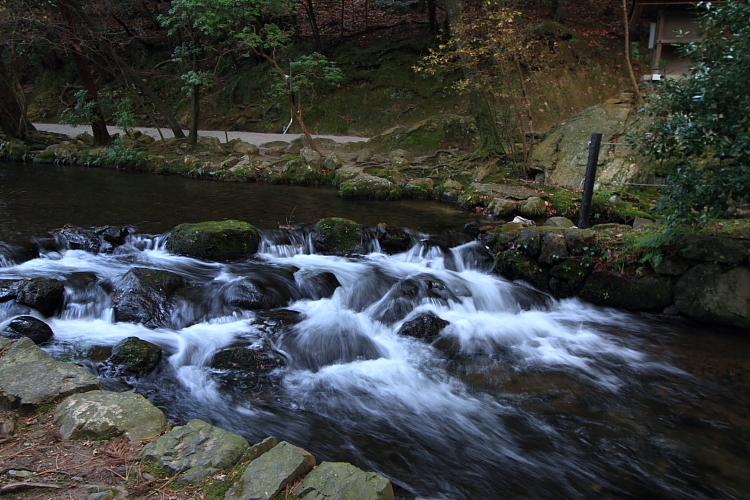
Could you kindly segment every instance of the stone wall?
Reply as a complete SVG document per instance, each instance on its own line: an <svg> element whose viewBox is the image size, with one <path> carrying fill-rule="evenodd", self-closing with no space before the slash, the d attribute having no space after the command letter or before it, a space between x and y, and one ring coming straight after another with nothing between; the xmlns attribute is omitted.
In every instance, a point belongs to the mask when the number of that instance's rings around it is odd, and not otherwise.
<svg viewBox="0 0 750 500"><path fill-rule="evenodd" d="M650 256L644 251L633 251L632 242L638 239L637 230L625 225L605 224L588 229L549 227L527 227L520 224L506 224L495 232L493 239L497 254L496 271L510 280L522 280L559 298L576 296L598 305L642 311L655 311L670 314L682 314L699 321L746 329L750 327L750 243L747 239L697 235L685 237Z"/></svg>

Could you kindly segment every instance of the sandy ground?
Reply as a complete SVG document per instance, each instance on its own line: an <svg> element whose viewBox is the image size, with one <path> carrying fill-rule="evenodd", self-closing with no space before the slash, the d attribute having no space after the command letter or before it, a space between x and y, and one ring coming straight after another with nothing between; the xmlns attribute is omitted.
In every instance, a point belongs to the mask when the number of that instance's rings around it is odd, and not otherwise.
<svg viewBox="0 0 750 500"><path fill-rule="evenodd" d="M302 137L302 134L281 134L261 133L234 131L211 131L201 130L198 136L203 136L218 137L220 141L225 142L238 138L246 142L259 146L264 143L275 141L283 141L290 142L298 137ZM68 125L56 124L47 124L33 123L37 130L65 134L72 137L87 131L90 133L90 127L86 126L82 126L76 127ZM369 138L352 136L314 135L315 138L328 138L340 143L349 142L360 142L367 141ZM157 139L160 138L159 132L154 128L139 127L136 129ZM170 138L174 136L170 128L162 128L161 132L165 138ZM108 126L108 130L111 134L118 133L122 134L124 131L113 126Z"/></svg>

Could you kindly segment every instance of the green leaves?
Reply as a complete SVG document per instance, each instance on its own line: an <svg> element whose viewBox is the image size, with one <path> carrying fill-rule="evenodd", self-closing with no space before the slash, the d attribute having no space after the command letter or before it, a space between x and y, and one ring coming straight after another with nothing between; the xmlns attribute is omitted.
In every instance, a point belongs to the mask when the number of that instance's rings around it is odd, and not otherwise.
<svg viewBox="0 0 750 500"><path fill-rule="evenodd" d="M691 75L679 80L666 80L650 100L650 112L661 118L651 129L653 136L648 145L650 155L655 159L677 159L682 161L680 168L668 178L668 186L658 203L657 210L664 215L669 225L696 224L709 218L722 215L733 202L750 194L750 94L748 90L750 80L750 4L731 0L720 4L704 4L699 7L701 13L699 24L703 40L683 45L683 55L691 60Z"/></svg>

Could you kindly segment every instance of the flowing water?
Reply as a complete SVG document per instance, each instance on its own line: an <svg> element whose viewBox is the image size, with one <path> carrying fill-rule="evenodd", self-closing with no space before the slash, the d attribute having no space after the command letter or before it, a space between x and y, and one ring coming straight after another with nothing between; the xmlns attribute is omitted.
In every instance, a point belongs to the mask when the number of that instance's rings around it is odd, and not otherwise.
<svg viewBox="0 0 750 500"><path fill-rule="evenodd" d="M486 249L472 240L451 248L443 238L418 231L419 217L395 223L373 210L372 221L412 227L413 247L400 255L384 255L374 241L367 256L338 257L315 254L306 228L286 232L266 223L260 251L254 258L230 263L205 262L168 253L161 232L178 222L175 217L198 220L232 217L254 221L254 215L236 216L231 202L224 211L214 203L205 218L198 197L224 185L223 196L261 196L247 186L164 180L155 176L111 176L123 196L123 206L109 216L111 224L148 219L154 236L135 234L109 255L72 250L61 239L31 260L14 259L14 245L1 245L0 279L46 276L66 281L66 307L56 317L46 319L55 333L53 344L45 348L56 358L74 360L98 373L107 389L139 391L164 410L175 424L199 417L257 442L270 434L308 449L320 460L347 461L390 477L400 498L453 499L665 498L750 498L750 341L736 332L596 307L574 299L560 301L491 273ZM113 320L112 293L126 272L135 267L171 270L187 279L191 288L175 297L167 327L153 329ZM159 345L165 354L158 369L138 379L112 377L103 361L112 345L132 335ZM282 362L261 376L212 367L215 354L228 349L261 346ZM2 205L4 234L20 240L25 227L52 229L57 223L52 211L18 224L9 220L25 203L6 188L10 170L3 169ZM97 197L105 188L82 192L42 175L28 190L27 203L52 206L49 198L61 191L72 200ZM284 312L274 316L236 306L236 291L249 281L283 303ZM154 198L173 208L175 188L196 191L187 206L190 215L151 212L145 217L127 201ZM402 326L428 312L449 323L432 342L398 334ZM294 197L294 204L313 192L322 213L332 209L321 199L325 190L294 191L287 187L277 191L278 201ZM34 312L17 303L0 303L0 327L13 316ZM328 294L316 277L333 275L340 286ZM356 202L348 202L335 214L354 218ZM77 221L80 226L105 223L94 216Z"/></svg>

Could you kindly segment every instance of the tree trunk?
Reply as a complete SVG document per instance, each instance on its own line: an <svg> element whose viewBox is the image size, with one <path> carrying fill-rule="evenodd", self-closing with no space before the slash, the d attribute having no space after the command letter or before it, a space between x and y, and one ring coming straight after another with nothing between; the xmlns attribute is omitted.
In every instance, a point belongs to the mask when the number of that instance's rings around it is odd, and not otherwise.
<svg viewBox="0 0 750 500"><path fill-rule="evenodd" d="M429 24L429 33L434 40L437 36L439 31L438 27L437 14L436 0L427 0L427 5Z"/></svg>
<svg viewBox="0 0 750 500"><path fill-rule="evenodd" d="M191 114L189 131L187 139L188 143L194 146L197 144L198 133L199 117L200 108L199 101L200 96L199 93L200 86L196 84L192 84L191 103Z"/></svg>
<svg viewBox="0 0 750 500"><path fill-rule="evenodd" d="M159 98L156 94L137 73L133 68L120 57L116 53L106 39L102 38L99 45L116 66L120 69L121 73L145 94L148 99L162 116L170 127L173 133L175 138L185 138L182 128L174 115L163 100ZM95 29L96 25L81 7L77 0L70 0L70 5L78 17L91 29Z"/></svg>
<svg viewBox="0 0 750 500"><path fill-rule="evenodd" d="M0 58L0 129L8 138L23 140L27 138L26 130L24 126L26 121L25 115L15 93L9 76L4 65L2 58Z"/></svg>
<svg viewBox="0 0 750 500"><path fill-rule="evenodd" d="M641 103L642 98L636 77L635 76L630 55L630 48L629 25L628 17L627 0L622 0L623 17L625 40L625 53L626 63L636 99L636 103Z"/></svg>
<svg viewBox="0 0 750 500"><path fill-rule="evenodd" d="M85 56L81 46L81 41L79 37L69 0L58 0L61 15L69 31L66 35L66 42L72 48L73 61L83 88L89 94L89 98L97 104L97 110L98 117L95 122L91 124L95 143L98 145L106 145L111 143L111 138L107 130L107 127L98 105L98 94L91 71L88 60Z"/></svg>
<svg viewBox="0 0 750 500"><path fill-rule="evenodd" d="M492 149L497 147L501 142L495 118L491 108L486 101L476 89L474 85L476 78L468 63L468 59L465 53L461 50L463 43L460 39L457 39L460 60L464 76L472 85L469 95L470 101L470 110L475 122L480 138L480 149ZM456 28L462 21L462 17L461 0L446 0L446 12L450 27L453 33L452 36L456 37L457 30Z"/></svg>
<svg viewBox="0 0 750 500"><path fill-rule="evenodd" d="M314 9L313 0L300 0L306 12L311 25L311 27L316 45L318 49L322 51L322 41Z"/></svg>

